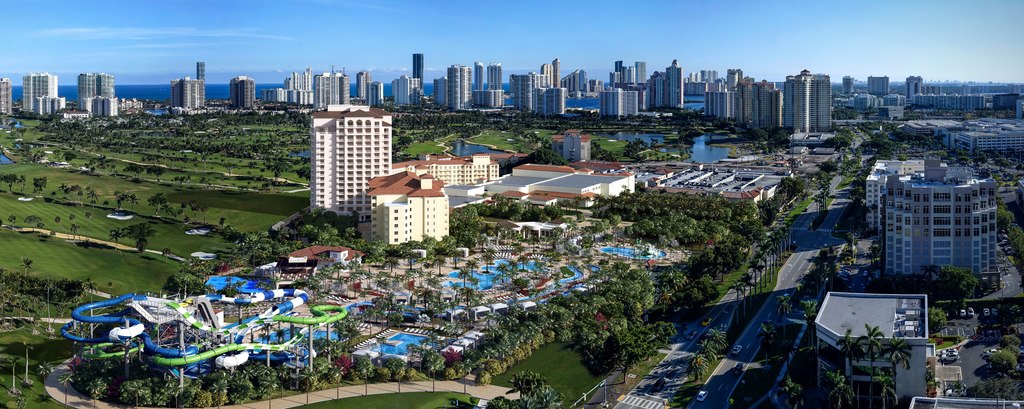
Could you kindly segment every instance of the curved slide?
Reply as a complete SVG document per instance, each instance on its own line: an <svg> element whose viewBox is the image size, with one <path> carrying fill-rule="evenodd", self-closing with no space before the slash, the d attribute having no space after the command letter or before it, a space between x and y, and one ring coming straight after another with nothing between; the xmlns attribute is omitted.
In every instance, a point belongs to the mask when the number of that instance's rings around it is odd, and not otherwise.
<svg viewBox="0 0 1024 409"><path fill-rule="evenodd" d="M183 350L157 346L145 331L146 325L133 318L125 316L132 312L130 308L116 313L96 316L86 315L88 311L115 306L133 299L140 300L146 297L127 294L111 299L84 304L72 311L73 321L66 324L61 328L61 334L66 338L78 342L97 344L98 347L108 347L118 343L125 343L135 338L141 340L145 352L153 355L153 363L166 366L184 366L215 358L219 366L230 368L241 364L250 359L257 359L276 352L285 352L298 346L308 334L309 328L302 328L295 337L279 344L249 343L242 342L246 333L275 321L308 326L330 324L345 318L348 314L347 307L332 305L316 305L309 308L314 317L298 317L286 314L308 301L308 295L299 289L269 290L246 298L238 298L215 295L206 296L211 301L224 303L251 304L281 298L292 298L269 309L261 314L223 328L218 329L197 320L182 304L171 302L165 304L182 316L182 321L201 331L228 336L233 342L200 353L198 346L190 345ZM121 324L109 331L106 337L86 338L70 333L76 322L95 324ZM97 358L123 357L121 352L93 353L87 357ZM280 357L272 355L273 361L284 361Z"/></svg>

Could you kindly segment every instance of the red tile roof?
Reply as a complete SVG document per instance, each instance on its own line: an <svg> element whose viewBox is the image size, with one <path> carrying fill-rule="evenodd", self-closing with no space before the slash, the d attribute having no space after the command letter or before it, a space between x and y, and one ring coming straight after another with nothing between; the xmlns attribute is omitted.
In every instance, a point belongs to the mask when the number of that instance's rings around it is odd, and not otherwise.
<svg viewBox="0 0 1024 409"><path fill-rule="evenodd" d="M417 175L413 172L403 172L387 176L378 177L368 181L369 192L367 194L371 196L384 195L405 195L411 197L444 197L445 195L442 190L444 183L428 174L421 176ZM421 188L421 180L430 178L432 187L428 189Z"/></svg>
<svg viewBox="0 0 1024 409"><path fill-rule="evenodd" d="M578 161L569 164L576 169L585 168L598 171L611 170L617 170L625 168L621 163L617 162L601 161Z"/></svg>
<svg viewBox="0 0 1024 409"><path fill-rule="evenodd" d="M457 157L455 156L442 156L434 159L424 160L411 160L392 164L392 169L397 169L406 168L411 166L420 169L429 167L431 165L455 165L468 166L472 165L472 156ZM491 158L492 164L494 164L494 159ZM484 157L488 155L480 155Z"/></svg>
<svg viewBox="0 0 1024 409"><path fill-rule="evenodd" d="M391 116L392 114L382 109L374 107L370 107L368 111L360 109L348 109L341 111L318 111L313 113L312 117L320 119L355 118L367 117L374 118L382 118L385 116Z"/></svg>
<svg viewBox="0 0 1024 409"><path fill-rule="evenodd" d="M517 191L506 191L499 194L501 195L514 198L521 198L526 196L529 194Z"/></svg>
<svg viewBox="0 0 1024 409"><path fill-rule="evenodd" d="M362 253L350 248L342 246L329 246L316 245L302 249L289 253L289 257L296 257L319 258L318 255L330 252L348 252L348 256L345 260L351 260L356 257L362 255Z"/></svg>
<svg viewBox="0 0 1024 409"><path fill-rule="evenodd" d="M550 191L534 191L530 193L530 197L546 197L562 199L575 199L582 198L586 199L593 198L597 195L591 192L580 194Z"/></svg>
<svg viewBox="0 0 1024 409"><path fill-rule="evenodd" d="M553 141L560 141L558 142L564 141L565 134L555 134L557 135L552 135L551 137ZM581 134L583 135L579 135L582 142L590 142L591 140L591 135L587 134ZM572 133L571 129L570 131L566 131L565 133Z"/></svg>
<svg viewBox="0 0 1024 409"><path fill-rule="evenodd" d="M571 167L567 166L549 165L529 164L526 164L515 167L514 169L555 172L568 173L573 173L576 171Z"/></svg>

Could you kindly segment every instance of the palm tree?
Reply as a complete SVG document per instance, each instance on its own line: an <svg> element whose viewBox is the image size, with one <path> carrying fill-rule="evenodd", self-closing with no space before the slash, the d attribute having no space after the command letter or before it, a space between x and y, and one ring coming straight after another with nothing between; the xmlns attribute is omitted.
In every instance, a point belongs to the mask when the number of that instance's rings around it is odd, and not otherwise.
<svg viewBox="0 0 1024 409"><path fill-rule="evenodd" d="M826 373L826 378L828 385L828 400L832 409L840 409L851 404L853 399L853 390L851 386L847 384L844 376L837 371L833 371Z"/></svg>
<svg viewBox="0 0 1024 409"><path fill-rule="evenodd" d="M794 409L796 409L803 404L803 389L801 385L792 381L789 375L787 375L778 389L787 395L787 403Z"/></svg>
<svg viewBox="0 0 1024 409"><path fill-rule="evenodd" d="M784 321L785 317L792 311L792 296L788 294L777 296L778 306L778 318L783 321L782 323L783 339L786 339L786 328L787 324Z"/></svg>
<svg viewBox="0 0 1024 409"><path fill-rule="evenodd" d="M58 377L58 382L63 385L64 399L64 406L67 407L67 398L69 386L73 379L73 375L69 370L61 373Z"/></svg>
<svg viewBox="0 0 1024 409"><path fill-rule="evenodd" d="M745 312L744 293L746 289L746 284L739 279L730 286L731 290L735 291L737 297L737 301L738 307L743 307ZM734 308L731 315L730 320L730 324L735 318L735 312L740 308ZM745 313L741 312L741 316Z"/></svg>
<svg viewBox="0 0 1024 409"><path fill-rule="evenodd" d="M877 382L880 387L880 392L882 399L882 408L886 409L889 396L896 398L894 386L894 377L886 374L881 374L872 378L873 382Z"/></svg>
<svg viewBox="0 0 1024 409"><path fill-rule="evenodd" d="M847 328L845 334L837 341L837 345L845 357L847 366L846 370L852 371L853 361L860 358L863 354L863 349L857 339L852 336L852 329ZM850 388L852 391L852 376L850 382Z"/></svg>
<svg viewBox="0 0 1024 409"><path fill-rule="evenodd" d="M760 325L758 336L761 338L761 346L764 351L765 364L767 364L771 348L774 346L776 333L775 326L770 322L765 322Z"/></svg>
<svg viewBox="0 0 1024 409"><path fill-rule="evenodd" d="M888 355L889 360L893 366L893 375L896 376L898 366L902 365L905 369L909 369L911 356L911 347L904 338L892 338L886 351Z"/></svg>
<svg viewBox="0 0 1024 409"><path fill-rule="evenodd" d="M865 324L866 333L858 338L858 343L864 345L864 350L869 359L871 367L871 375L872 379L869 383L869 409L873 408L873 387L874 383L873 379L876 373L874 364L878 354L882 352L882 345L881 340L884 336L878 326L872 326Z"/></svg>
<svg viewBox="0 0 1024 409"><path fill-rule="evenodd" d="M694 382L701 378L704 373L710 368L710 362L705 355L702 353L697 355L692 359L691 363L692 371L694 375Z"/></svg>
<svg viewBox="0 0 1024 409"><path fill-rule="evenodd" d="M27 274L30 269L31 269L34 262L31 258L23 257L22 257L21 261L25 272Z"/></svg>

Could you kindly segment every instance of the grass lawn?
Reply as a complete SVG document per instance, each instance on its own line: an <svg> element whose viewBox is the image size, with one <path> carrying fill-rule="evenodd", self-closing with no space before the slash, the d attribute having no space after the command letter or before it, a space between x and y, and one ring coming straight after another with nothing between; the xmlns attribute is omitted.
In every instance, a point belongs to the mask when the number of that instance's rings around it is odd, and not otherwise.
<svg viewBox="0 0 1024 409"><path fill-rule="evenodd" d="M48 338L44 335L33 335L26 329L20 329L15 331L0 333L0 354L19 357L17 371L18 378L17 386L24 394L26 401L26 409L41 409L62 408L61 404L50 399L43 387L43 380L35 374L35 369L38 364L44 361L51 363L55 366L72 355L72 347L70 342L61 338ZM11 408L17 408L15 399L7 394L11 384L10 364L5 364L4 369L0 374L0 400L7 405L0 407ZM29 350L29 378L34 384L30 387L25 387L20 384L24 376L25 347L27 343Z"/></svg>
<svg viewBox="0 0 1024 409"><path fill-rule="evenodd" d="M39 234L19 233L3 229L0 233L0 266L15 270L22 269L22 258L29 258L34 262L29 273L47 277L80 280L91 279L96 283L99 290L116 294L128 292L157 291L172 273L178 270L178 263L154 254L141 254L104 248L84 248L57 238L40 238Z"/></svg>
<svg viewBox="0 0 1024 409"><path fill-rule="evenodd" d="M530 148L526 141L515 134L492 130L487 130L469 139L469 142L486 145L491 145L500 150L505 150L523 153L530 153Z"/></svg>
<svg viewBox="0 0 1024 409"><path fill-rule="evenodd" d="M453 408L452 401L457 401L460 408L472 408L475 400L466 395L448 392L414 392L416 393L386 394L372 395L348 398L300 406L295 409L360 409L364 408L387 409L432 409Z"/></svg>
<svg viewBox="0 0 1024 409"><path fill-rule="evenodd" d="M813 197L807 197L796 205L790 212L786 219L787 223L793 223L798 216L802 214L813 201Z"/></svg>
<svg viewBox="0 0 1024 409"><path fill-rule="evenodd" d="M767 367L749 368L743 375L740 386L736 388L732 397L735 403L735 407L744 408L751 408L753 403L769 392L778 376L784 362L786 351L790 350L795 340L801 326L800 324L787 324L784 333L782 327L776 327L776 343L773 347L769 357ZM765 365L763 348L757 355L759 364Z"/></svg>
<svg viewBox="0 0 1024 409"><path fill-rule="evenodd" d="M520 372L529 370L544 376L547 380L548 384L563 394L567 402L572 402L599 383L604 378L603 374L592 374L575 351L571 349L569 344L563 343L549 343L538 350L529 358L512 366L505 373L495 376L492 383L499 386L512 387L509 383L510 378Z"/></svg>
<svg viewBox="0 0 1024 409"><path fill-rule="evenodd" d="M445 149L444 147L440 146L435 142L417 142L409 145L404 151L407 154L416 156L424 154L435 154L439 155L444 153Z"/></svg>

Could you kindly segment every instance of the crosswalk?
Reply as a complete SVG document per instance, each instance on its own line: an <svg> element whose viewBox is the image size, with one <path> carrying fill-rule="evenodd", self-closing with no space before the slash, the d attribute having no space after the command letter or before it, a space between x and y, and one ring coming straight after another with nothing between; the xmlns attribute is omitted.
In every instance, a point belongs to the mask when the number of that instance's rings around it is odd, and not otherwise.
<svg viewBox="0 0 1024 409"><path fill-rule="evenodd" d="M663 409L667 406L663 400L655 400L632 395L628 395L614 407L617 409Z"/></svg>
<svg viewBox="0 0 1024 409"><path fill-rule="evenodd" d="M792 230L797 231L811 231L810 226L794 226L793 225ZM830 228L817 228L819 229L814 229L813 231L830 233L833 230Z"/></svg>

